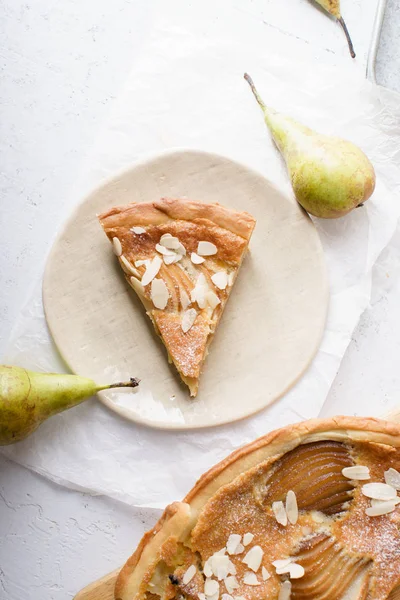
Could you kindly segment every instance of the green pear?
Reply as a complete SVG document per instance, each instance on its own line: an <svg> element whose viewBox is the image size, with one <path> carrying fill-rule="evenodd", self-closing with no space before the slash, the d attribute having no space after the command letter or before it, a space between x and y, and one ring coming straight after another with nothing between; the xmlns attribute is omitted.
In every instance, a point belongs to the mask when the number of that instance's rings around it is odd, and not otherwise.
<svg viewBox="0 0 400 600"><path fill-rule="evenodd" d="M375 186L375 174L373 166L365 154L353 143L337 137L319 134L289 117L285 116L266 106L259 95L250 76L246 73L244 77L249 84L264 114L265 121L277 146L285 160L295 196L300 205L309 213L317 217L326 218L337 218L345 215L355 208L362 205L373 193Z"/></svg>
<svg viewBox="0 0 400 600"><path fill-rule="evenodd" d="M316 2L330 14L337 19L343 30L345 34L349 48L350 54L353 59L356 55L354 49L351 38L344 20L341 14L340 4L340 0L316 0Z"/></svg>
<svg viewBox="0 0 400 600"><path fill-rule="evenodd" d="M25 438L29 435L45 420L55 414L79 404L99 391L112 388L127 387L136 387L140 382L132 377L129 382L122 382L109 385L98 385L93 380L75 375L46 373L37 373L13 366L0 366L0 445L12 444Z"/></svg>

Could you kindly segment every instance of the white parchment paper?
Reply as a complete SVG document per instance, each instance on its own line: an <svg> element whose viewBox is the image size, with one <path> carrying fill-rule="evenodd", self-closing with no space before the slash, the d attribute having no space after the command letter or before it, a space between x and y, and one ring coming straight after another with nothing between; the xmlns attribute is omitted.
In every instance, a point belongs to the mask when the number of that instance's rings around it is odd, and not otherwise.
<svg viewBox="0 0 400 600"><path fill-rule="evenodd" d="M347 59L340 59L273 30L266 30L250 16L229 10L228 2L216 7L188 7L183 2L180 15L161 16L153 36L116 103L110 119L99 135L71 203L72 208L94 184L138 159L171 147L192 147L224 154L257 169L285 191L291 193L284 165L269 137L260 112L243 78L243 71L250 72L266 102L322 132L347 137L362 147L375 165L378 184L372 200L342 220L316 222L325 249L329 272L331 297L327 327L319 352L305 376L284 398L262 413L243 422L210 430L184 433L164 432L136 426L116 416L94 399L48 421L26 441L1 450L6 456L66 486L112 496L135 506L159 508L173 500L181 498L204 471L239 446L272 429L298 420L318 416L360 316L368 304L371 292L371 268L393 234L400 214L400 104L397 96L365 81L357 68ZM40 283L16 323L6 360L36 370L65 371L48 335L42 309ZM244 40L253 39L251 47Z"/></svg>

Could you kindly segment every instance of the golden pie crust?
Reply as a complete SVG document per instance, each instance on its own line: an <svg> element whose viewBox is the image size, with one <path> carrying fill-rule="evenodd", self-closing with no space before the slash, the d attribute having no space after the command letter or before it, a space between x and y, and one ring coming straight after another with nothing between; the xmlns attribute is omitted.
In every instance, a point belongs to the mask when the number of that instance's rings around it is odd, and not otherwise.
<svg viewBox="0 0 400 600"><path fill-rule="evenodd" d="M183 501L170 505L154 528L144 535L136 551L121 570L115 589L115 600L171 600L204 598L204 564L207 559L226 545L229 534L253 533L254 539L242 555L229 557L235 565L239 587L230 595L248 600L277 600L287 575L278 575L271 562L291 556L306 570L303 578L291 580L291 598L317 600L398 600L400 591L400 504L393 512L377 517L368 517L365 512L371 501L360 492L365 481L350 481L341 474L342 468L357 464L369 467L372 482L384 482L384 471L390 468L400 471L400 426L386 421L370 418L336 417L331 419L306 421L273 432L236 451L201 477ZM272 502L282 500L288 488L296 492L300 515L296 524L279 525L271 509ZM243 577L248 568L242 561L244 555L253 545L260 545L263 551L262 563L270 576L265 582L258 570L259 586L243 584ZM183 584L183 575L193 563L197 571L189 583ZM219 599L226 591L224 581L219 581Z"/></svg>
<svg viewBox="0 0 400 600"><path fill-rule="evenodd" d="M133 203L127 206L115 207L99 216L99 220L111 243L116 238L122 252L118 258L127 280L141 299L152 322L167 349L170 361L174 363L182 379L188 386L193 397L197 394L200 373L211 341L222 314L243 259L255 224L254 218L247 213L234 211L217 204L209 204L181 199L163 198L157 202ZM156 256L163 258L155 248L164 234L170 234L179 240L187 253L177 262L170 264L163 263L156 277L166 284L169 295L167 305L162 309L156 308L152 300L150 283L143 287L140 283L146 269L145 265L135 266L135 261L152 260ZM200 274L204 275L209 290L217 295L220 303L213 309L208 306L200 308L195 302L186 304ZM193 264L190 257L192 252L197 253L200 240L216 245L217 254L205 257L203 264ZM182 329L183 312L194 307L198 313L193 325L187 332ZM230 276L230 284L224 289L219 289L210 278L215 274L222 271ZM143 228L145 232L137 233L131 228Z"/></svg>

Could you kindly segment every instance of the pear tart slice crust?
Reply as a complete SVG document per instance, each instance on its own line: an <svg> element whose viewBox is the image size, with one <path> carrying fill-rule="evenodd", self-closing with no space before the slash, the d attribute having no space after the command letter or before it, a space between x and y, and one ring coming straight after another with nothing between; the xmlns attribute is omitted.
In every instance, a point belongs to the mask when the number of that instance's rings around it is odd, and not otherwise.
<svg viewBox="0 0 400 600"><path fill-rule="evenodd" d="M127 280L144 304L147 313L168 351L169 360L173 362L193 397L197 394L200 374L207 352L242 262L255 224L254 218L247 213L230 210L218 204L208 204L180 199L162 199L156 202L132 204L114 208L99 216L99 220L114 249Z"/></svg>
<svg viewBox="0 0 400 600"><path fill-rule="evenodd" d="M120 572L115 589L115 600L397 600L400 594L400 426L376 419L336 417L331 419L308 421L276 431L240 449L202 476L183 501L169 505L153 530L145 534L136 551Z"/></svg>

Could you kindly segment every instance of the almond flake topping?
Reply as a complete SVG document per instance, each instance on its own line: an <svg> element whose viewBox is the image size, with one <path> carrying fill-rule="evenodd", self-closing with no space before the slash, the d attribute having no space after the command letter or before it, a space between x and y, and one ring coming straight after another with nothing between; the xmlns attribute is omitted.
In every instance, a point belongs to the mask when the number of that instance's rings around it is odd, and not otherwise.
<svg viewBox="0 0 400 600"><path fill-rule="evenodd" d="M367 497L379 500L389 500L397 498L397 493L395 489L391 486L387 484L381 483L370 483L362 486L362 493Z"/></svg>
<svg viewBox="0 0 400 600"><path fill-rule="evenodd" d="M244 584L252 586L258 586L262 584L258 581L256 574L253 572L248 572L244 574L243 580Z"/></svg>
<svg viewBox="0 0 400 600"><path fill-rule="evenodd" d="M163 256L164 262L167 266L168 265L179 262L182 258L182 255L175 253L171 254L173 255L165 255Z"/></svg>
<svg viewBox="0 0 400 600"><path fill-rule="evenodd" d="M290 600L291 594L291 590L292 586L290 581L286 581L281 584L280 592L279 593L278 600Z"/></svg>
<svg viewBox="0 0 400 600"><path fill-rule="evenodd" d="M257 572L260 567L263 555L263 551L260 546L256 545L249 550L243 559L243 561L252 571Z"/></svg>
<svg viewBox="0 0 400 600"><path fill-rule="evenodd" d="M299 512L298 514L298 510L297 499L295 493L291 490L287 492L286 501L286 507L285 507L288 520L293 525L297 523Z"/></svg>
<svg viewBox="0 0 400 600"><path fill-rule="evenodd" d="M164 234L160 239L159 244L164 247L171 250L175 250L178 254L184 255L186 254L186 250L182 243L180 242L178 238L173 236L170 234Z"/></svg>
<svg viewBox="0 0 400 600"><path fill-rule="evenodd" d="M134 233L138 235L145 233L146 233L146 229L142 227L138 226L134 227L132 227L131 230Z"/></svg>
<svg viewBox="0 0 400 600"><path fill-rule="evenodd" d="M146 266L152 262L148 259L139 259L141 260L136 260L134 264L135 264L136 267L139 267L144 265Z"/></svg>
<svg viewBox="0 0 400 600"><path fill-rule="evenodd" d="M135 275L136 277L140 277L139 273L132 264L128 261L124 255L122 255L119 257L122 264L124 268L125 272L132 274L130 275Z"/></svg>
<svg viewBox="0 0 400 600"><path fill-rule="evenodd" d="M163 255L170 256L175 256L175 252L165 247L160 244L156 244L155 249L156 247L157 252L158 252Z"/></svg>
<svg viewBox="0 0 400 600"><path fill-rule="evenodd" d="M244 547L241 543L241 536L238 534L231 534L228 539L226 546L228 554L233 555L240 554L244 551Z"/></svg>
<svg viewBox="0 0 400 600"><path fill-rule="evenodd" d="M228 285L230 288L233 284L235 277L235 272L233 271L229 273L228 278Z"/></svg>
<svg viewBox="0 0 400 600"><path fill-rule="evenodd" d="M215 255L218 251L216 246L212 243L207 241L200 241L198 244L197 253L198 255L203 256L208 256Z"/></svg>
<svg viewBox="0 0 400 600"><path fill-rule="evenodd" d="M192 302L197 302L199 308L204 309L206 306L206 294L209 290L205 276L203 273L200 273L197 279L195 286L191 292L191 298Z"/></svg>
<svg viewBox="0 0 400 600"><path fill-rule="evenodd" d="M226 272L224 271L220 271L211 276L211 279L216 287L222 290L225 290L228 284L228 277Z"/></svg>
<svg viewBox="0 0 400 600"><path fill-rule="evenodd" d="M272 564L277 570L286 567L293 562L291 558L287 558L285 559L279 559L272 562Z"/></svg>
<svg viewBox="0 0 400 600"><path fill-rule="evenodd" d="M400 473L396 470L393 468L388 469L390 470L385 471L384 475L386 484L390 485L391 486L397 490L400 490Z"/></svg>
<svg viewBox="0 0 400 600"><path fill-rule="evenodd" d="M192 252L190 257L193 264L197 264L195 265L201 264L206 261L205 260L205 259L194 252Z"/></svg>
<svg viewBox="0 0 400 600"><path fill-rule="evenodd" d="M255 536L251 533L245 533L243 537L243 538L242 542L244 546L246 546L251 543L254 537Z"/></svg>
<svg viewBox="0 0 400 600"><path fill-rule="evenodd" d="M394 504L395 506L399 504L400 502L400 497L398 497L395 499L383 501L381 500L371 499L371 506L378 506L383 504L384 503L389 502Z"/></svg>
<svg viewBox="0 0 400 600"><path fill-rule="evenodd" d="M215 594L219 594L219 583L215 580L207 578L204 585L204 590L205 594L209 597L214 595Z"/></svg>
<svg viewBox="0 0 400 600"><path fill-rule="evenodd" d="M153 303L156 308L160 309L164 309L168 303L169 295L168 289L165 283L162 279L158 279L154 278L151 283L151 298Z"/></svg>
<svg viewBox="0 0 400 600"><path fill-rule="evenodd" d="M271 576L268 571L263 565L262 568L262 577L264 581L268 580Z"/></svg>
<svg viewBox="0 0 400 600"><path fill-rule="evenodd" d="M210 565L213 573L217 578L219 580L226 579L228 575L236 575L236 568L227 555L215 554L210 558Z"/></svg>
<svg viewBox="0 0 400 600"><path fill-rule="evenodd" d="M113 237L112 240L114 252L118 257L122 255L122 246L120 241L118 237Z"/></svg>
<svg viewBox="0 0 400 600"><path fill-rule="evenodd" d="M371 517L384 515L390 513L394 511L397 503L396 500L389 500L385 501L381 501L376 504L372 505L365 510L366 515Z"/></svg>
<svg viewBox="0 0 400 600"><path fill-rule="evenodd" d="M279 502L273 502L272 507L273 512L278 523L284 526L286 526L288 521L286 511L282 501L277 501Z"/></svg>
<svg viewBox="0 0 400 600"><path fill-rule="evenodd" d="M206 595L204 593L200 592L199 594L198 592L198 599L201 600L206 600Z"/></svg>
<svg viewBox="0 0 400 600"><path fill-rule="evenodd" d="M183 332L186 333L191 329L196 319L198 313L197 312L194 308L190 308L184 312L182 319L181 326Z"/></svg>
<svg viewBox="0 0 400 600"><path fill-rule="evenodd" d="M223 593L221 597L221 600L233 600L233 596L232 596L229 594Z"/></svg>
<svg viewBox="0 0 400 600"><path fill-rule="evenodd" d="M158 273L160 269L162 264L162 260L159 256L155 256L150 263L146 265L146 270L142 278L141 282L143 286L147 285L155 278Z"/></svg>
<svg viewBox="0 0 400 600"><path fill-rule="evenodd" d="M354 466L342 468L342 472L343 476L349 479L356 480L366 480L370 479L369 467L358 465L354 465Z"/></svg>
<svg viewBox="0 0 400 600"><path fill-rule="evenodd" d="M304 568L299 564L295 563L294 563L289 566L289 577L292 579L298 579L304 576L305 572Z"/></svg>
<svg viewBox="0 0 400 600"><path fill-rule="evenodd" d="M180 301L183 309L186 310L189 306L191 303L191 302L189 297L184 289L181 289L180 292Z"/></svg>
<svg viewBox="0 0 400 600"><path fill-rule="evenodd" d="M133 276L130 279L131 285L138 295L143 296L144 294L144 289L142 284L138 279Z"/></svg>
<svg viewBox="0 0 400 600"><path fill-rule="evenodd" d="M196 573L196 569L195 565L192 564L187 570L184 574L182 579L182 583L185 585L186 585L192 580Z"/></svg>
<svg viewBox="0 0 400 600"><path fill-rule="evenodd" d="M233 593L235 589L239 588L239 584L235 576L228 576L224 581L225 586L228 592L228 593L232 594Z"/></svg>
<svg viewBox="0 0 400 600"><path fill-rule="evenodd" d="M216 294L212 291L208 291L205 295L205 300L208 306L213 310L217 307L216 306L220 304L220 300Z"/></svg>
<svg viewBox="0 0 400 600"><path fill-rule="evenodd" d="M210 557L204 564L203 568L203 572L206 577L209 578L213 576L213 572L211 564L212 557Z"/></svg>

